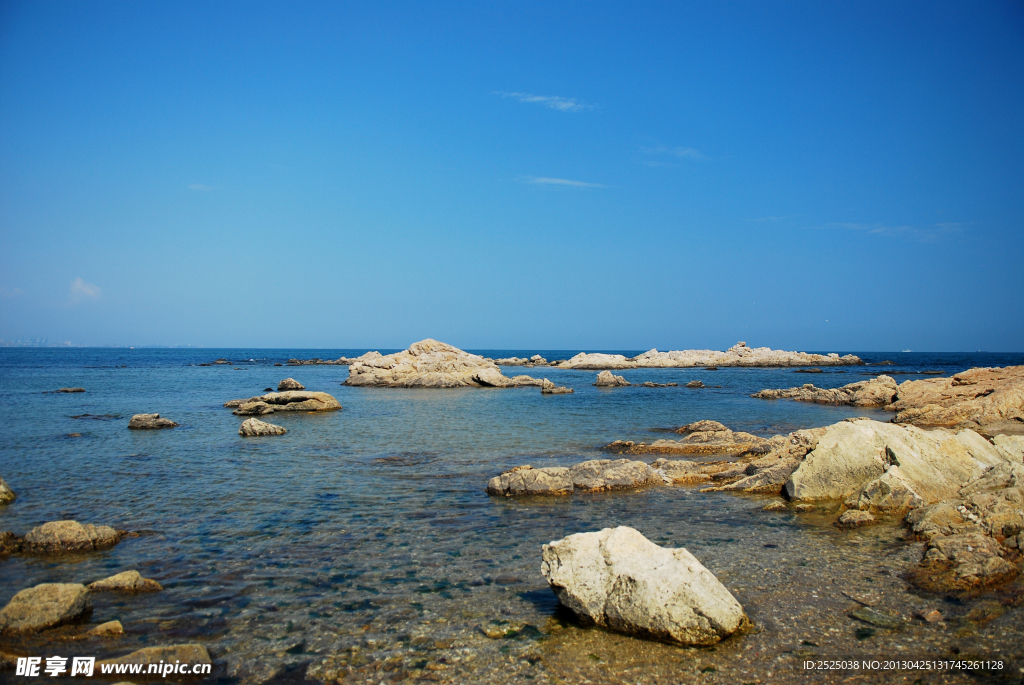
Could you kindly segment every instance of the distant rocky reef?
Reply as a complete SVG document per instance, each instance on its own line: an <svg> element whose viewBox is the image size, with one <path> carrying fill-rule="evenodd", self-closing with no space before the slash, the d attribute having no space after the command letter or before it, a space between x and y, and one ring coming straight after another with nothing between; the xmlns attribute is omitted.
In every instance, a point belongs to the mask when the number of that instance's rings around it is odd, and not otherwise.
<svg viewBox="0 0 1024 685"><path fill-rule="evenodd" d="M808 367L860 365L865 363L855 355L841 356L834 352L826 355L748 347L746 343L742 341L725 351L707 350L688 350L663 352L653 349L635 357L611 354L582 352L568 359L549 361L538 354L528 357L514 357L495 359L483 357L477 358L498 366L523 366L527 367L548 366L556 368L593 370L647 368L738 367ZM372 351L355 358L341 357L335 360L322 360L317 358L307 360L289 359L288 365L338 365L371 364L384 357L378 352ZM418 344L429 342L445 345L436 341L425 340Z"/></svg>

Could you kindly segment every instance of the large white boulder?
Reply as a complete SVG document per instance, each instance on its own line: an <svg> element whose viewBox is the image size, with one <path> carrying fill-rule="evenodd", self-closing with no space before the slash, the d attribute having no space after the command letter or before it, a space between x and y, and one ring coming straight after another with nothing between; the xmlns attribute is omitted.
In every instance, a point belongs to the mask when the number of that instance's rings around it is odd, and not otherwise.
<svg viewBox="0 0 1024 685"><path fill-rule="evenodd" d="M696 645L712 644L733 633L748 623L743 608L719 580L685 549L666 549L653 543L629 526L572 535L544 546L542 572L561 602L583 620L617 631L677 644Z"/></svg>
<svg viewBox="0 0 1024 685"><path fill-rule="evenodd" d="M820 438L815 449L808 454L786 482L785 490L790 499L801 501L845 499L848 507L864 510L899 512L955 496L963 484L1007 460L992 444L971 430L954 431L942 429L928 431L915 427L862 419L841 422L829 427Z"/></svg>

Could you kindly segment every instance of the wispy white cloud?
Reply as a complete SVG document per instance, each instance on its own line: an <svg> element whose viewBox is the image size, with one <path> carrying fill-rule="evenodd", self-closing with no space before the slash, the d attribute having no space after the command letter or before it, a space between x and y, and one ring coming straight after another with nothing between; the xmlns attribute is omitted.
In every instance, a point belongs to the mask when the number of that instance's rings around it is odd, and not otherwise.
<svg viewBox="0 0 1024 685"><path fill-rule="evenodd" d="M646 147L641 149L644 154L653 155L665 155L682 159L700 160L708 160L711 158L696 149L691 147L676 146L678 147L657 146L659 147Z"/></svg>
<svg viewBox="0 0 1024 685"><path fill-rule="evenodd" d="M526 93L516 92L495 91L495 94L505 98L510 98L523 103L539 104L546 107L560 111L567 112L575 112L595 109L593 105L571 98L556 96L545 96Z"/></svg>
<svg viewBox="0 0 1024 685"><path fill-rule="evenodd" d="M952 222L933 224L929 226L922 227L911 225L891 225L878 223L874 224L850 222L835 222L826 224L826 228L838 228L851 230L871 235L877 235L893 237L899 236L910 237L925 242L932 242L942 237L962 232L965 227L972 224L966 223L956 223Z"/></svg>
<svg viewBox="0 0 1024 685"><path fill-rule="evenodd" d="M603 188L608 186L603 184L586 182L561 178L541 177L526 177L526 183L546 185L563 186L582 188Z"/></svg>
<svg viewBox="0 0 1024 685"><path fill-rule="evenodd" d="M201 192L208 192L212 190L212 186L202 185L204 184L192 183L194 184L189 184L188 188L194 191Z"/></svg>
<svg viewBox="0 0 1024 685"><path fill-rule="evenodd" d="M76 304L85 301L98 299L101 295L101 290L98 286L85 282L81 277L76 277L71 283L69 291L69 299L68 304Z"/></svg>

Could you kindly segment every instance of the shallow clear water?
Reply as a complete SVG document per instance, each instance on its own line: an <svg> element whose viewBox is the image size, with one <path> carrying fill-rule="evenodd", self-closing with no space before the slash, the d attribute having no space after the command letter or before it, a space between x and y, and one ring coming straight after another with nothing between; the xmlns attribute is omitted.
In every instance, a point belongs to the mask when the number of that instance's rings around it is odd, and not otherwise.
<svg viewBox="0 0 1024 685"><path fill-rule="evenodd" d="M880 589L892 609L910 616L915 607L943 603L938 599L909 594L898 575L919 558L920 544L904 541L898 525L863 532L838 533L827 515L794 516L760 511L767 499L678 488L546 500L493 500L483 491L488 479L513 465L567 465L603 455L597 448L613 439L657 440L657 429L712 418L737 429L767 435L833 423L850 415L889 419L889 413L748 398L752 391L810 383L833 387L868 377L861 373L936 369L951 373L971 367L1024 363L1024 355L859 354L869 361L894 360L897 366L826 369L824 374L795 374L792 369L653 369L620 372L631 381L680 382L680 387L597 389L591 385L597 372L509 368L508 372L547 377L577 390L573 396L542 396L537 389L405 390L348 388L346 366L273 367L273 362L357 354L366 350L0 350L0 475L19 494L14 504L0 508L0 529L21 533L48 520L71 518L143 533L105 552L51 560L21 556L0 561L0 604L22 589L41 582L89 582L133 567L165 585L165 592L136 596L97 595L92 622L120 619L127 634L118 640L60 642L63 652L97 656L119 655L141 646L197 640L207 644L217 663L217 679L235 682L300 681L308 677L374 682L429 678L451 682L654 682L651 678L771 679L785 671L794 678L799 653L883 653L907 642L909 648L1003 650L1018 660L1023 630L1015 598L981 600L947 609L952 618L940 626L910 622L899 634L881 630L865 639L844 612L854 605L840 591L857 585ZM584 628L565 620L540 574L540 545L576 533L615 525L632 525L660 545L687 547L738 596L759 629L710 650L682 650ZM270 419L290 432L275 438L243 439L236 434L241 419L220 405L294 377L310 389L331 392L345 409L325 414L275 414ZM127 431L132 413L158 412L182 425L163 431ZM513 640L488 640L478 628L495 622L527 626ZM53 643L0 639L0 648L49 654ZM543 350L487 351L486 355L564 358L574 353ZM987 600L1003 608L984 621L968 617ZM45 391L81 385L86 394L54 394ZM681 387L687 380L722 386L700 390ZM235 363L201 368L198 364L224 356Z"/></svg>

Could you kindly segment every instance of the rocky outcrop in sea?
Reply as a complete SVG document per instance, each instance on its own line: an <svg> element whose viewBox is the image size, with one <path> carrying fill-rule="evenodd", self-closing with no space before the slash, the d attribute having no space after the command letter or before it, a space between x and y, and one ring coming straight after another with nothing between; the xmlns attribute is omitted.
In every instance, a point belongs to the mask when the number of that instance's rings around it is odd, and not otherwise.
<svg viewBox="0 0 1024 685"><path fill-rule="evenodd" d="M91 524L83 524L73 520L51 521L32 529L23 537L23 551L40 554L50 554L70 552L83 552L106 549L115 545L128 534L124 531L119 531L109 526L98 526Z"/></svg>
<svg viewBox="0 0 1024 685"><path fill-rule="evenodd" d="M674 431L687 437L677 440L658 440L651 443L635 443L631 441L616 441L604 447L606 451L629 454L667 454L706 455L734 456L749 453L763 454L770 451L769 441L749 433L733 431L717 421L703 420L686 425Z"/></svg>
<svg viewBox="0 0 1024 685"><path fill-rule="evenodd" d="M835 366L858 365L864 363L854 355L839 356L835 353L825 355L747 347L746 342L740 342L723 352L710 350L689 350L662 352L654 349L632 358L621 355L598 353L580 353L555 365L559 368L600 370L605 369L717 367L768 367Z"/></svg>
<svg viewBox="0 0 1024 685"><path fill-rule="evenodd" d="M310 412L340 410L342 406L335 398L326 392L298 391L273 392L251 398L231 400L224 403L223 407L235 409L234 414L239 415L257 416L286 411L299 411Z"/></svg>
<svg viewBox="0 0 1024 685"><path fill-rule="evenodd" d="M157 413L151 414L137 414L132 416L127 427L134 430L149 429L160 429L177 427L179 424L167 418L163 418Z"/></svg>
<svg viewBox="0 0 1024 685"><path fill-rule="evenodd" d="M243 421L238 432L240 436L247 437L258 437L282 435L288 432L284 427L261 421L255 418L250 418Z"/></svg>
<svg viewBox="0 0 1024 685"><path fill-rule="evenodd" d="M7 504L14 501L16 498L16 494L0 476L0 505Z"/></svg>
<svg viewBox="0 0 1024 685"><path fill-rule="evenodd" d="M819 389L810 384L787 389L759 391L751 397L766 399L784 398L829 404L884 408L897 413L892 422L927 427L972 428L991 434L1024 432L1024 366L998 368L974 368L949 377L907 381L897 385L894 379L886 375L834 389Z"/></svg>
<svg viewBox="0 0 1024 685"><path fill-rule="evenodd" d="M644 462L625 459L613 460L594 460L583 462L571 467L545 467L536 469L528 465L516 467L491 479L487 486L488 494L499 496L554 495L567 495L574 492L591 493L640 488L664 484L664 476Z"/></svg>
<svg viewBox="0 0 1024 685"><path fill-rule="evenodd" d="M605 370L598 373L596 381L593 385L600 387L623 387L632 385L622 376L612 374L610 370Z"/></svg>
<svg viewBox="0 0 1024 685"><path fill-rule="evenodd" d="M18 592L0 612L0 633L31 633L85 620L91 611L92 606L87 588L81 584L65 583L44 583Z"/></svg>
<svg viewBox="0 0 1024 685"><path fill-rule="evenodd" d="M429 388L490 387L503 388L535 384L535 379L529 378L529 382L524 382L523 377L507 378L493 361L480 356L467 353L453 346L429 338L411 345L407 350L384 356L377 353L368 353L350 365L346 385L366 387L414 387Z"/></svg>

